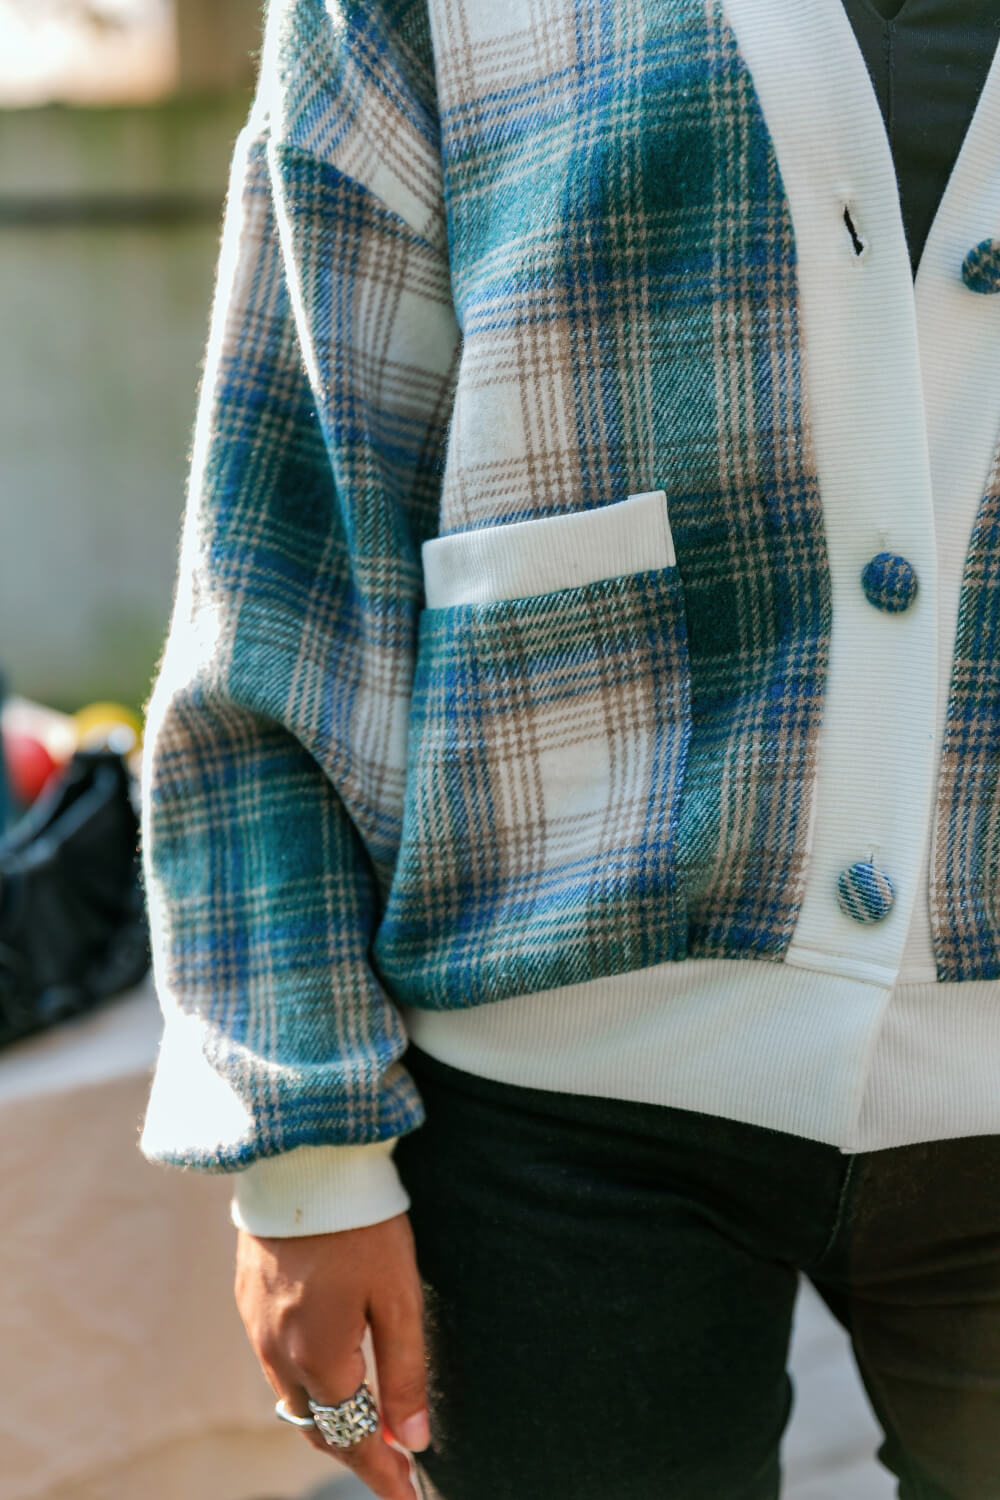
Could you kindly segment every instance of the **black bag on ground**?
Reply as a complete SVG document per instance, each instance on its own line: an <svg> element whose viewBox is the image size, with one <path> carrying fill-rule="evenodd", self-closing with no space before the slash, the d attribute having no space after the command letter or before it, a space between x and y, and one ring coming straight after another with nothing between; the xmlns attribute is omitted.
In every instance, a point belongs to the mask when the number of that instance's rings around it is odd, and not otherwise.
<svg viewBox="0 0 1000 1500"><path fill-rule="evenodd" d="M85 1010L139 982L149 968L149 946L138 855L138 819L130 796L130 774L124 758L111 750L78 751L11 831L0 839L0 1046Z"/></svg>

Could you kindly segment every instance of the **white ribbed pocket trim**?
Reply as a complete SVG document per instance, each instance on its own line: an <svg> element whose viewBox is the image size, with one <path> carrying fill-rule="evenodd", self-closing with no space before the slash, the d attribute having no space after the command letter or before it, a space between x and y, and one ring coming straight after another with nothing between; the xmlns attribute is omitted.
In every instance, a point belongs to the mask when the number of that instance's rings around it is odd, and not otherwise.
<svg viewBox="0 0 1000 1500"><path fill-rule="evenodd" d="M356 1228L383 1221L409 1209L410 1201L390 1157L397 1138L368 1144L337 1146L305 1146L277 1156L260 1159L235 1175L231 1214L234 1225L261 1237L291 1237Z"/></svg>
<svg viewBox="0 0 1000 1500"><path fill-rule="evenodd" d="M661 490L632 495L623 501L590 510L450 534L423 543L422 556L427 607L431 609L541 595L607 579L677 565L665 493Z"/></svg>

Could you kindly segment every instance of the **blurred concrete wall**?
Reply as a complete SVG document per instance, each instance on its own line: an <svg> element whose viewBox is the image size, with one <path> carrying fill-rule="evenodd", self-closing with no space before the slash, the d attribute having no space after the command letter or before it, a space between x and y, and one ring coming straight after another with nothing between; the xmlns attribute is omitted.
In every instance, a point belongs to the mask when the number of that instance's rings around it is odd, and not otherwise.
<svg viewBox="0 0 1000 1500"><path fill-rule="evenodd" d="M250 94L242 89L222 97L186 100L155 108L103 110L42 109L0 113L0 665L15 690L68 709L107 695L138 705L147 693L169 614L186 468L217 253L220 213L233 140L246 115Z"/></svg>

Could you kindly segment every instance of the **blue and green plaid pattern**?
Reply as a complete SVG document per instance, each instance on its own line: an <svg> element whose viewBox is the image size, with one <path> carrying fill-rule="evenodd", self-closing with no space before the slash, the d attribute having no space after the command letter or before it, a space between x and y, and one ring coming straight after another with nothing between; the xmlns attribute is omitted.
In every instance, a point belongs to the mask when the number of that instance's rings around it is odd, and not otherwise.
<svg viewBox="0 0 1000 1500"><path fill-rule="evenodd" d="M774 153L746 70L718 4L692 0L388 0L274 0L260 94L236 168L193 470L177 609L151 708L147 743L145 845L160 993L168 1019L157 1087L176 1079L192 1101L171 1142L147 1142L150 1155L224 1169L301 1144L377 1140L418 1124L421 1106L397 1061L406 1041L392 1002L457 1007L690 956L781 959L800 903L830 626L829 575L802 393L794 241ZM660 488L666 493L679 565L524 599L422 612L421 542L436 535L580 511ZM200 1033L201 1077L185 1039L192 1024ZM212 1115L219 1089L236 1107Z"/></svg>
<svg viewBox="0 0 1000 1500"><path fill-rule="evenodd" d="M884 872L869 862L860 860L840 873L837 883L837 899L842 911L853 920L866 924L871 924L884 920L894 905L895 893L891 880Z"/></svg>
<svg viewBox="0 0 1000 1500"><path fill-rule="evenodd" d="M407 799L399 865L374 950L380 972L395 995L411 1004L453 1008L535 991L684 956L685 916L676 878L677 810L690 732L688 669L683 604L676 568L669 567L529 598L428 610L423 614L411 714Z"/></svg>
<svg viewBox="0 0 1000 1500"><path fill-rule="evenodd" d="M719 4L641 1L540 10L526 3L478 17L482 48L469 48L463 27L441 27L437 55L453 288L465 339L441 505L441 532L558 514L661 488L667 496L683 586L690 649L693 728L677 834L686 935L663 935L658 956L781 956L790 939L803 893L808 816L831 624L829 586L821 508L804 415L793 232L774 152L745 66Z"/></svg>
<svg viewBox="0 0 1000 1500"><path fill-rule="evenodd" d="M368 954L398 846L405 772L406 728L421 580L419 544L434 528L458 343L445 254L364 186L299 148L275 142L255 116L236 156L221 266L232 260L231 280L220 282L201 406L175 616L149 713L144 782L144 851L153 922L157 986L167 1019L156 1084L189 1099L190 1122L178 1102L175 1140L145 1141L151 1157L225 1170L300 1144L385 1138L411 1128L422 1118L419 1098L396 1060L406 1046L403 1026L372 972ZM372 113L402 137L406 99L377 97ZM203 1075L192 1064L183 1017L194 1020L202 1033ZM215 1106L220 1081L236 1100L229 1112Z"/></svg>
<svg viewBox="0 0 1000 1500"><path fill-rule="evenodd" d="M1000 979L1000 460L998 456L973 529L962 586L939 782L930 878L930 911L939 981Z"/></svg>
<svg viewBox="0 0 1000 1500"><path fill-rule="evenodd" d="M918 581L916 572L911 563L902 556L888 552L880 552L870 559L863 569L861 575L861 584L866 597L873 606L888 613L902 613L911 606L918 592Z"/></svg>

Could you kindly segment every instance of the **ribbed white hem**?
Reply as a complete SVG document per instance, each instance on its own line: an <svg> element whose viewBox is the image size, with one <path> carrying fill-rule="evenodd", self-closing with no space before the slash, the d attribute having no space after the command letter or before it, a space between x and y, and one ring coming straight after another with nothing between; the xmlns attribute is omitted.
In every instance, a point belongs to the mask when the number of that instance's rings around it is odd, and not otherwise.
<svg viewBox="0 0 1000 1500"><path fill-rule="evenodd" d="M930 1140L1000 1133L1000 1006L995 982L902 985L891 993L879 985L765 962L718 960L670 964L459 1011L403 1010L408 1035L427 1054L471 1074L517 1085L688 1109L802 1136L852 1152L872 1151ZM396 1140L358 1146L305 1147L257 1162L234 1177L232 1221L255 1235L283 1237L342 1230L382 1221L409 1209L409 1200L390 1157Z"/></svg>
<svg viewBox="0 0 1000 1500"><path fill-rule="evenodd" d="M395 1139L365 1145L301 1147L276 1157L262 1158L235 1175L230 1214L235 1225L261 1237L294 1237L361 1227L383 1221L407 1210L410 1202L391 1159Z"/></svg>
<svg viewBox="0 0 1000 1500"><path fill-rule="evenodd" d="M501 1082L682 1108L755 1124L831 1144L846 1152L875 1150L933 1139L1000 1132L1000 1006L995 983L906 985L891 992L877 984L760 961L713 960L667 965L459 1011L403 1010L407 1032L421 1050L456 1068Z"/></svg>
<svg viewBox="0 0 1000 1500"><path fill-rule="evenodd" d="M458 1011L402 1010L409 1037L424 1051L460 1069L501 1081L554 1090L669 1105L719 1115L835 1144L846 1142L854 1133L860 1088L889 993L882 986L762 961L690 961L668 964Z"/></svg>
<svg viewBox="0 0 1000 1500"><path fill-rule="evenodd" d="M993 980L958 984L929 983L900 986L892 997L871 1063L856 1130L844 1149L867 1150L928 1140L1000 1133L1000 988Z"/></svg>

